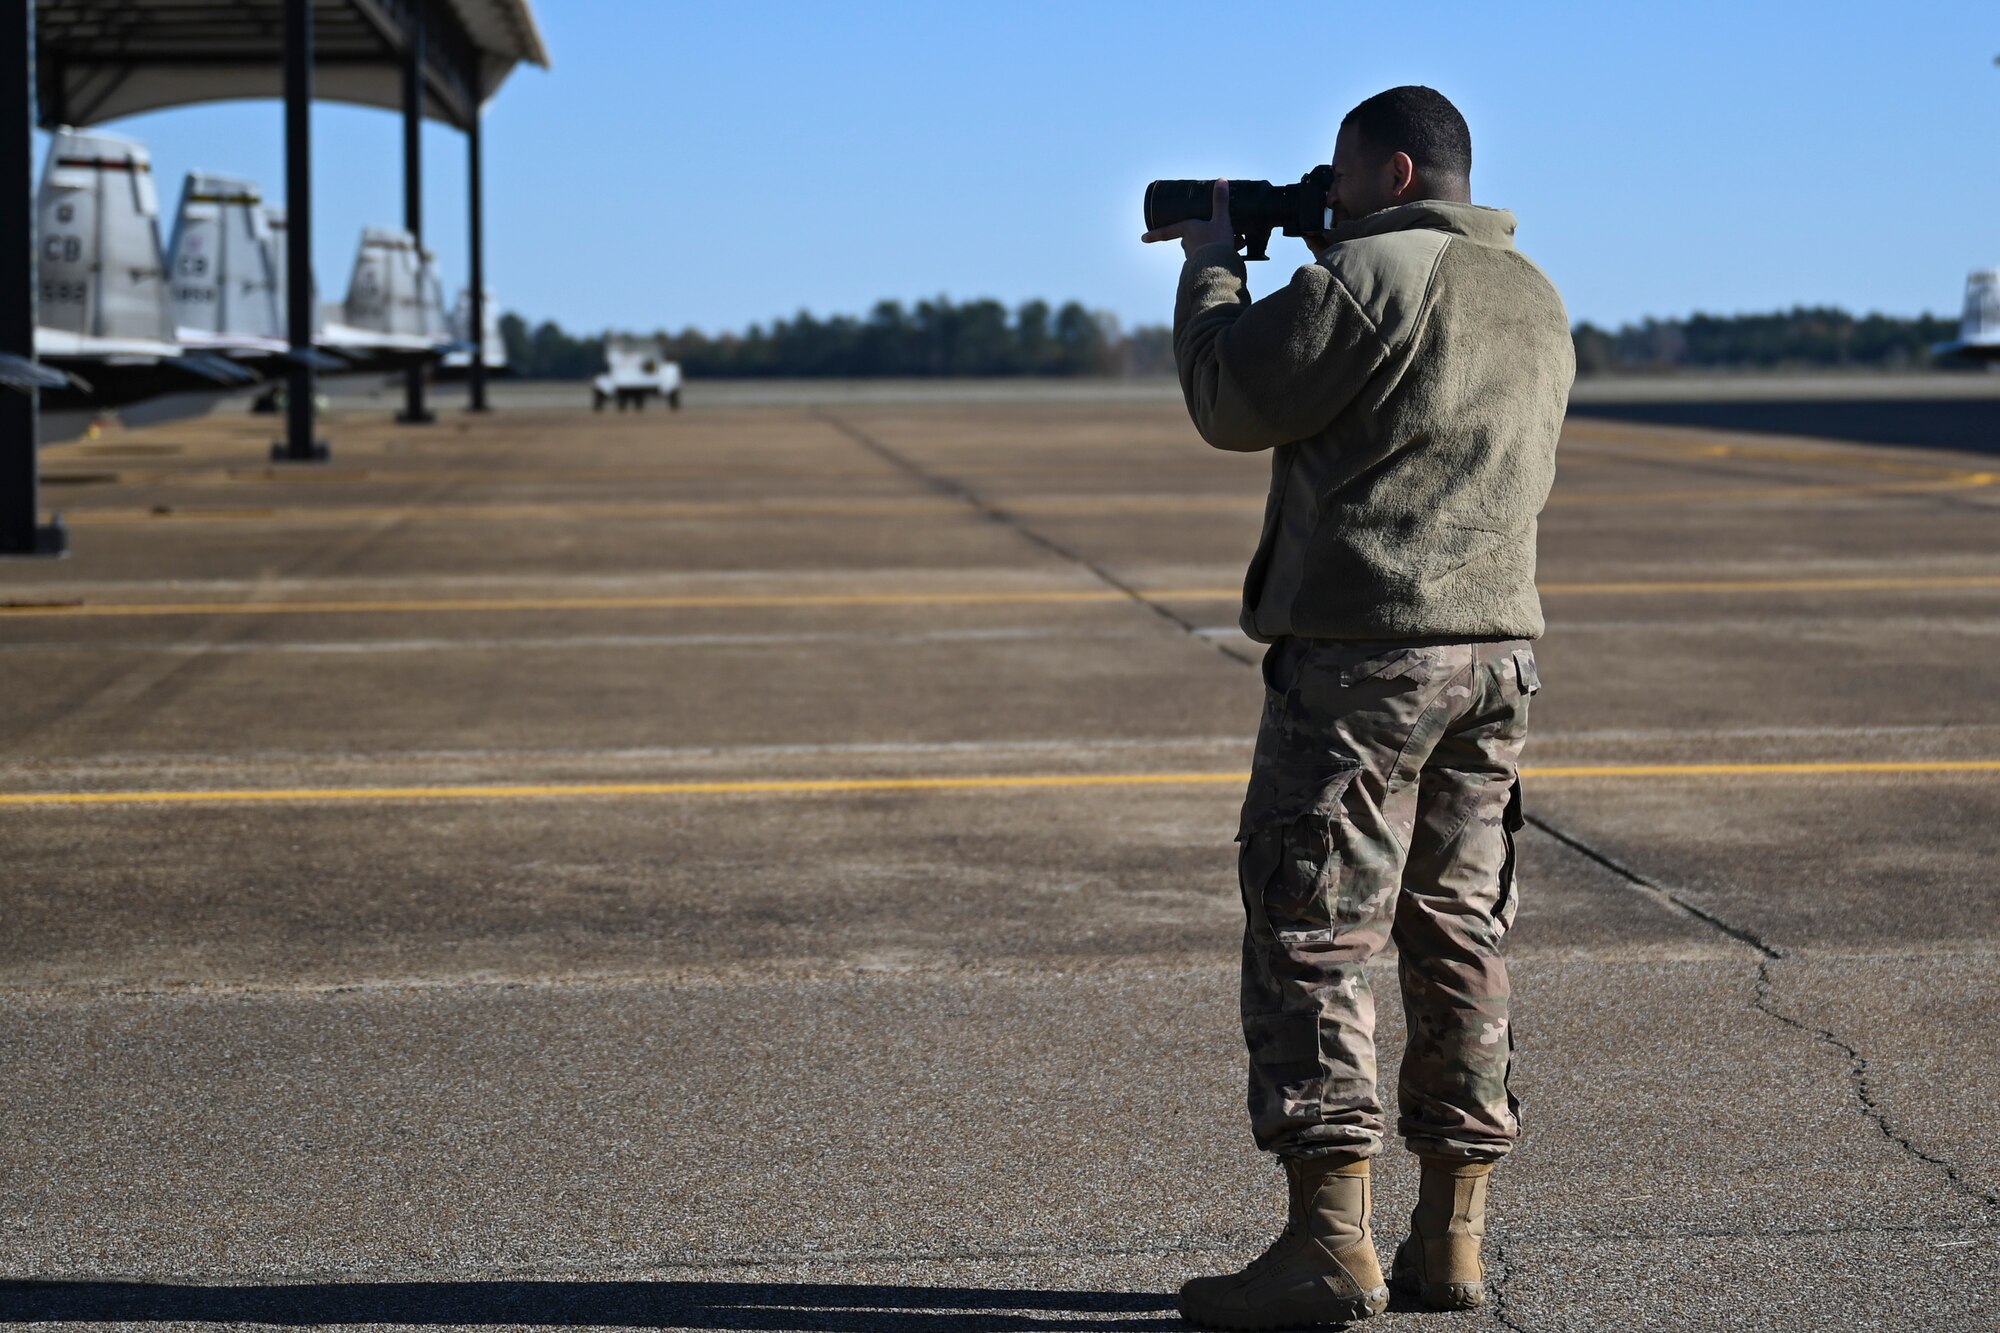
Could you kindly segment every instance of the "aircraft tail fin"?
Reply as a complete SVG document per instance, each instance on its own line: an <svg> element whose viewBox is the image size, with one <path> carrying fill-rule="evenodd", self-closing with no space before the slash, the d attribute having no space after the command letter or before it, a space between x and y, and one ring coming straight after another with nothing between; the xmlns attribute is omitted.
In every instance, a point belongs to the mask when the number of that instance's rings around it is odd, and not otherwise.
<svg viewBox="0 0 2000 1333"><path fill-rule="evenodd" d="M1973 272L1968 276L1960 330L1960 340L1969 344L1987 344L2000 345L2000 268Z"/></svg>
<svg viewBox="0 0 2000 1333"><path fill-rule="evenodd" d="M444 288L438 273L434 252L426 248L419 251L417 282L420 331L426 336L439 343L450 342L454 336L450 319L444 304Z"/></svg>
<svg viewBox="0 0 2000 1333"><path fill-rule="evenodd" d="M186 178L168 255L172 302L177 327L207 334L281 339L285 331L273 261L272 233L260 194L253 182L191 171Z"/></svg>
<svg viewBox="0 0 2000 1333"><path fill-rule="evenodd" d="M1974 270L1968 275L1958 339L1932 347L1932 356L1949 360L2000 361L2000 269Z"/></svg>
<svg viewBox="0 0 2000 1333"><path fill-rule="evenodd" d="M343 310L344 322L355 328L386 335L419 337L426 335L421 258L414 240L407 231L366 227L362 237Z"/></svg>
<svg viewBox="0 0 2000 1333"><path fill-rule="evenodd" d="M263 209L268 265L273 285L273 298L279 321L277 337L289 336L288 256L286 213L284 207L266 204ZM324 327L323 312L319 303L317 285L314 280L310 294L310 306L313 316L313 331L316 337Z"/></svg>
<svg viewBox="0 0 2000 1333"><path fill-rule="evenodd" d="M506 346L500 330L500 313L490 288L483 291L481 323L485 326L476 335L472 327L471 292L469 288L462 290L452 316L451 331L455 339L469 348L476 343L484 364L491 369L504 368L507 364Z"/></svg>
<svg viewBox="0 0 2000 1333"><path fill-rule="evenodd" d="M38 324L81 336L171 342L175 333L158 227L158 203L149 154L141 143L114 135L63 128L54 133L37 196L39 290Z"/></svg>

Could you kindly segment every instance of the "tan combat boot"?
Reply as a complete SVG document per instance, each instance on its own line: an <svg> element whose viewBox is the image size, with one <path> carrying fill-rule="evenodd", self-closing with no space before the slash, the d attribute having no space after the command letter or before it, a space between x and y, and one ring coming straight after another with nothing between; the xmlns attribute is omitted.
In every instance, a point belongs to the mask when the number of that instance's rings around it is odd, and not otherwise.
<svg viewBox="0 0 2000 1333"><path fill-rule="evenodd" d="M1238 1273L1191 1279L1179 1291L1178 1306L1185 1319L1202 1327L1238 1330L1269 1329L1349 1322L1381 1313L1389 1301L1368 1221L1372 1202L1368 1160L1348 1162L1322 1159L1285 1159L1290 1198L1288 1226L1263 1254Z"/></svg>
<svg viewBox="0 0 2000 1333"><path fill-rule="evenodd" d="M1411 1235L1398 1247L1392 1263L1392 1280L1398 1290L1416 1297L1430 1310L1466 1310L1483 1304L1486 1298L1480 1249L1485 1232L1485 1207L1492 1164L1426 1158L1422 1160L1419 1200L1411 1216Z"/></svg>

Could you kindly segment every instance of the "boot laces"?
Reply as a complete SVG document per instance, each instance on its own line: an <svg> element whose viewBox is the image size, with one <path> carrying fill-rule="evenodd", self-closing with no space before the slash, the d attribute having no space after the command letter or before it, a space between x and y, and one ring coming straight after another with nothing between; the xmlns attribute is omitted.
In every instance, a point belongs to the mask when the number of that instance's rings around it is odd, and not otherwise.
<svg viewBox="0 0 2000 1333"><path fill-rule="evenodd" d="M1244 1270L1246 1274L1259 1272L1276 1262L1286 1242L1302 1231L1302 1224L1296 1221L1289 1221L1264 1252L1251 1261Z"/></svg>

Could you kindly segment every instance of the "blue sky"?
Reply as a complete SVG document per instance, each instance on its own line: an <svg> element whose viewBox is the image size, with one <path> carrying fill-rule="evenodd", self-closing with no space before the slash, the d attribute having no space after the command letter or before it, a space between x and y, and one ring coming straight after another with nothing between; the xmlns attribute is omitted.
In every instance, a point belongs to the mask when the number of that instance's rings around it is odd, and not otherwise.
<svg viewBox="0 0 2000 1333"><path fill-rule="evenodd" d="M1828 303L1899 313L1956 311L1966 269L2000 263L2000 15L1991 3L1373 4L1011 3L677 3L672 0L538 0L554 70L519 70L487 112L488 275L502 306L571 326L735 328L799 311L860 313L880 297L1076 298L1132 323L1168 320L1178 252L1137 244L1141 189L1154 176L1296 177L1328 155L1339 118L1358 99L1395 83L1428 82L1457 101L1474 130L1476 199L1518 212L1521 246L1553 275L1578 320ZM400 221L400 125L392 113L328 105L318 109L318 280L329 298L342 294L360 227ZM168 209L188 167L245 174L282 193L280 108L268 101L185 109L112 123L152 146ZM454 291L465 275L462 136L428 128L427 230ZM1280 241L1254 290L1283 281L1304 250Z"/></svg>

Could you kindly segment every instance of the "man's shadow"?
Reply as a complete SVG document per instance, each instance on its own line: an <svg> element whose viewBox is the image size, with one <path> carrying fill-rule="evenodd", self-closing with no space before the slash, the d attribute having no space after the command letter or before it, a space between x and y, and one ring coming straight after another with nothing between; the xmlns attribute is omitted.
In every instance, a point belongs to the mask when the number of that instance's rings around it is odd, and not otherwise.
<svg viewBox="0 0 2000 1333"><path fill-rule="evenodd" d="M0 1323L182 1322L191 1323L616 1326L710 1330L939 1330L949 1333L1047 1333L1051 1330L1163 1330L1184 1328L1167 1294L846 1284L602 1281L353 1282L238 1286L96 1281L0 1281Z"/></svg>

